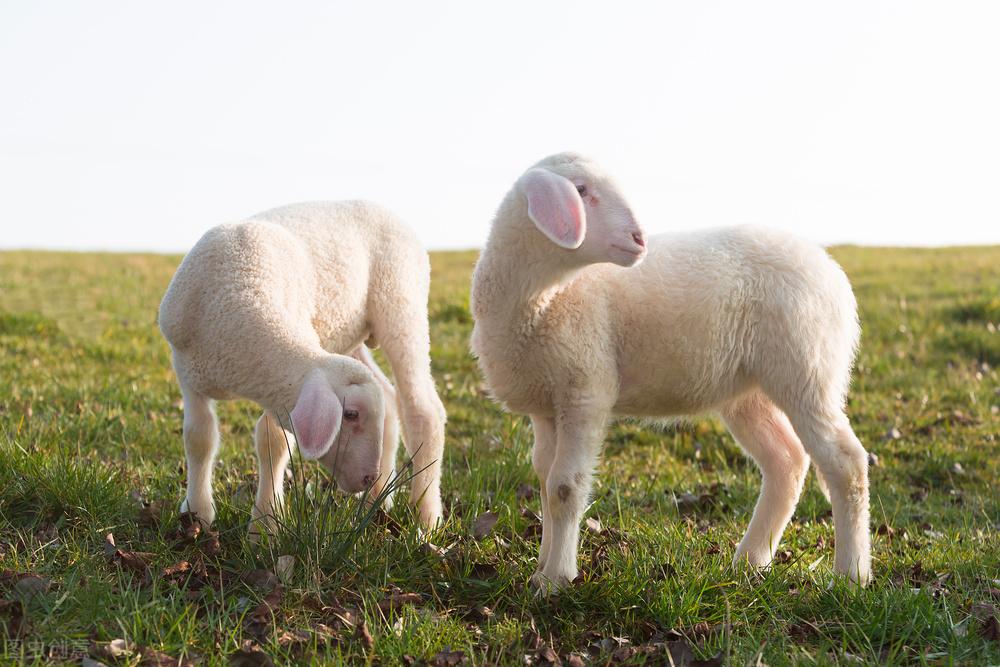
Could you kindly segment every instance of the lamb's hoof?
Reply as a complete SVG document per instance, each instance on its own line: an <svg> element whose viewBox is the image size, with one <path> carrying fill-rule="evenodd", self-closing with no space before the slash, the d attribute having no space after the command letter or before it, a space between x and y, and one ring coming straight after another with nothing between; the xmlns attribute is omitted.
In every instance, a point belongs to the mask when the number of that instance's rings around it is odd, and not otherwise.
<svg viewBox="0 0 1000 667"><path fill-rule="evenodd" d="M851 582L862 588L866 587L872 580L870 568L860 569L856 567L842 572L839 568L835 568L835 573L840 576L846 577Z"/></svg>
<svg viewBox="0 0 1000 667"><path fill-rule="evenodd" d="M550 578L541 571L537 571L530 577L530 585L537 597L548 597L560 591L569 585L571 580L565 577L560 577Z"/></svg>
<svg viewBox="0 0 1000 667"><path fill-rule="evenodd" d="M210 503L207 510L199 511L196 509L191 509L188 499L185 499L180 506L180 515L191 514L199 521L203 529L209 529L214 519L215 511Z"/></svg>
<svg viewBox="0 0 1000 667"><path fill-rule="evenodd" d="M433 532L443 524L443 516L440 504L434 506L418 506L418 512L419 522L422 529L428 533Z"/></svg>
<svg viewBox="0 0 1000 667"><path fill-rule="evenodd" d="M747 569L754 572L763 572L768 570L771 566L773 559L769 553L761 554L738 549L733 559L732 564L736 570Z"/></svg>

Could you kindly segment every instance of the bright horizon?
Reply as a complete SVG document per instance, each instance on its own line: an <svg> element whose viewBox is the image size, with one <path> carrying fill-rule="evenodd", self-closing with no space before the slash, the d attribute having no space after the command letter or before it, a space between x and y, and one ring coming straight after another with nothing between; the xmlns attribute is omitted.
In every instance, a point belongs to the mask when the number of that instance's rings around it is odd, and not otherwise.
<svg viewBox="0 0 1000 667"><path fill-rule="evenodd" d="M6 3L0 10L0 184L0 248L185 252L209 227L298 200L369 198L399 212L431 249L481 248L498 201L525 167L553 151L572 150L592 155L616 176L648 234L749 222L787 229L824 244L949 245L1000 243L1000 39L1000 4L985 2L705 3L676 5L577 3L394 3L382 5L305 2L285 6L240 2L154 6L116 1L105 3Z"/></svg>

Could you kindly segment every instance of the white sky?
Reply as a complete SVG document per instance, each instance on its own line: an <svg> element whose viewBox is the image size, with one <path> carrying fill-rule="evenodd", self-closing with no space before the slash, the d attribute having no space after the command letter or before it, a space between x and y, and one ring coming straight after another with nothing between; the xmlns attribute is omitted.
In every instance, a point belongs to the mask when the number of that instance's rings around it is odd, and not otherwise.
<svg viewBox="0 0 1000 667"><path fill-rule="evenodd" d="M1000 243L1000 2L841 1L837 2L400 2L45 2L4 0L0 10L0 247L185 250L209 227L285 203L313 199L372 198L401 213L432 249L481 246L498 201L522 170L548 153L570 149L592 154L616 174L648 232L677 230L749 221L787 228L824 243L913 244Z"/></svg>

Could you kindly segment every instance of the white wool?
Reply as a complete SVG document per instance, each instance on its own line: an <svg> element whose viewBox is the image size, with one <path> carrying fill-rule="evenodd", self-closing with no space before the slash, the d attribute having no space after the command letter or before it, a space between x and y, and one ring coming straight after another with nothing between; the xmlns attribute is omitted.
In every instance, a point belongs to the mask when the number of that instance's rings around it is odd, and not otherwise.
<svg viewBox="0 0 1000 667"><path fill-rule="evenodd" d="M829 486L836 527L835 571L865 583L870 575L867 458L842 411L859 332L855 300L844 272L822 249L780 232L754 227L737 227L645 238L617 185L592 162L570 153L547 158L522 176L500 206L473 277L472 305L475 324L471 345L493 395L511 410L531 416L535 432L534 462L542 488L544 528L536 584L547 589L575 578L578 529L608 422L619 415L659 419L716 411L763 472L763 487L757 508L735 558L761 567L769 564L801 491L811 457ZM575 225L586 234L577 250L550 239ZM540 176L539 168L564 180Z"/></svg>
<svg viewBox="0 0 1000 667"><path fill-rule="evenodd" d="M398 410L407 450L416 457L412 494L423 523L431 527L441 519L440 475L445 415L430 373L427 303L429 284L429 257L413 233L389 211L365 201L297 204L270 210L238 223L221 225L208 231L184 258L161 304L158 324L173 350L174 364L185 401L185 441L188 459L188 487L184 510L195 512L206 524L212 522L211 465L219 442L213 400L242 397L256 401L265 409L255 434L261 475L254 515L267 528L273 527L274 513L280 509L283 475L287 460L286 432L299 413L321 440L335 413L335 446L320 459L354 490L359 479L379 476L371 493L378 494L392 475L395 462ZM382 346L396 382L394 389L364 348L365 341ZM355 404L361 408L361 420L346 411ZM325 400L336 406L338 410L324 410Z"/></svg>

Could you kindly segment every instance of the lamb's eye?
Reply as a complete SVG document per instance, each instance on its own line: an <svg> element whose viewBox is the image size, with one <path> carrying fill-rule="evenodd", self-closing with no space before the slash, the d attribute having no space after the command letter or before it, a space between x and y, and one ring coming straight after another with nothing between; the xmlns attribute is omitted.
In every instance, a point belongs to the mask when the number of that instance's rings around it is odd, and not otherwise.
<svg viewBox="0 0 1000 667"><path fill-rule="evenodd" d="M587 192L587 188L584 184L580 184L576 186L577 193L582 197L586 196Z"/></svg>
<svg viewBox="0 0 1000 667"><path fill-rule="evenodd" d="M344 411L344 418L347 420L354 421L359 418L359 414L358 410L352 409L348 409Z"/></svg>

